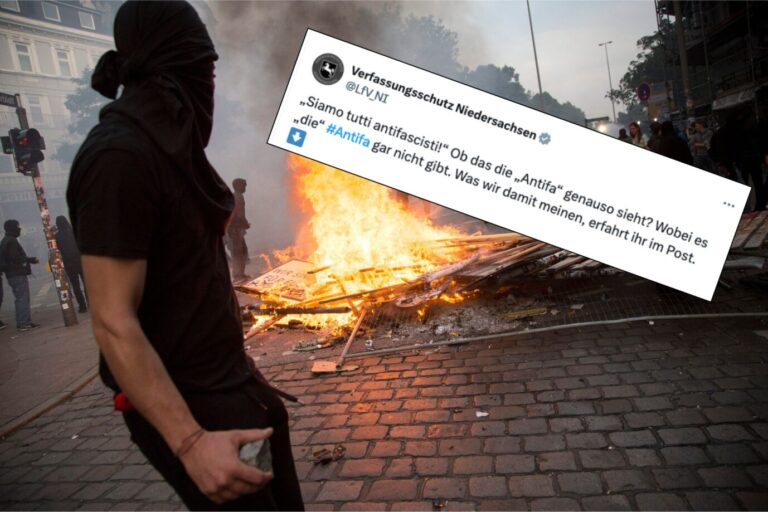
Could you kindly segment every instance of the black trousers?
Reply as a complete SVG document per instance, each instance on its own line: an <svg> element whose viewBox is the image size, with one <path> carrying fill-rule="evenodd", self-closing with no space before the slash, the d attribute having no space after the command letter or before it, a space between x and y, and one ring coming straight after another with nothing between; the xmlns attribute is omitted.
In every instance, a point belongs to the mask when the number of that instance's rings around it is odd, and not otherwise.
<svg viewBox="0 0 768 512"><path fill-rule="evenodd" d="M287 410L279 397L267 385L254 379L236 389L218 392L185 393L184 397L193 415L203 428L211 431L273 427L274 432L270 439L274 478L262 491L219 505L209 500L197 487L156 429L135 410L124 413L125 422L131 434L131 438L148 460L174 489L187 507L191 510L305 510L295 468L289 435Z"/></svg>
<svg viewBox="0 0 768 512"><path fill-rule="evenodd" d="M68 277L73 292L76 298L78 305L81 310L87 308L86 298L81 287L81 280L82 274L81 272L71 271L65 267L65 271ZM83 288L84 286L84 278L83 280Z"/></svg>

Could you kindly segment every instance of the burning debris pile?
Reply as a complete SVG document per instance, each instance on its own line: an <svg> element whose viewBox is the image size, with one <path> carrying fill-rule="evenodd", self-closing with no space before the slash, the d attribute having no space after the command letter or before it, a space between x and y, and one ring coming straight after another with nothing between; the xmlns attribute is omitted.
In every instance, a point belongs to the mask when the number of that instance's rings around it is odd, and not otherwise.
<svg viewBox="0 0 768 512"><path fill-rule="evenodd" d="M601 275L619 272L598 263L516 233L484 234L467 234L456 228L435 226L429 218L412 213L384 187L296 156L289 159L302 208L310 215L298 244L289 250L270 256L283 262L249 283L238 286L238 290L252 297L252 302L242 308L249 325L246 339L274 325L310 327L318 330L317 338L302 348L330 346L346 338L350 342L360 332L372 339L371 325L383 325L381 318L408 318L411 325L423 325L430 307L466 301L491 288L497 293L499 286L519 278ZM527 312L533 304L519 303L518 307ZM380 335L392 337L392 328ZM447 329L436 334L450 335Z"/></svg>

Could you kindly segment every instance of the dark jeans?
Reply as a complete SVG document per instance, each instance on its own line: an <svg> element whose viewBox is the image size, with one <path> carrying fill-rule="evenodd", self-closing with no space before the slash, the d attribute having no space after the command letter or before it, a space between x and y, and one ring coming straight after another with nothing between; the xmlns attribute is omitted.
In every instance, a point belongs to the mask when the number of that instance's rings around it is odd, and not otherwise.
<svg viewBox="0 0 768 512"><path fill-rule="evenodd" d="M245 275L245 267L248 261L248 249L244 237L244 233L231 235L230 236L232 243L232 273L234 277L240 277Z"/></svg>
<svg viewBox="0 0 768 512"><path fill-rule="evenodd" d="M9 284L12 289L15 300L15 316L17 328L25 327L31 323L31 317L30 294L27 275L10 277L6 276Z"/></svg>
<svg viewBox="0 0 768 512"><path fill-rule="evenodd" d="M132 438L149 461L176 491L189 510L303 510L304 506L295 468L288 429L288 417L286 409L280 398L268 387L255 379L233 390L217 392L184 393L184 397L194 417L207 430L223 430L273 427L274 432L270 439L274 479L261 491L218 506L202 494L187 474L182 464L173 454L160 434L135 410L123 414Z"/></svg>

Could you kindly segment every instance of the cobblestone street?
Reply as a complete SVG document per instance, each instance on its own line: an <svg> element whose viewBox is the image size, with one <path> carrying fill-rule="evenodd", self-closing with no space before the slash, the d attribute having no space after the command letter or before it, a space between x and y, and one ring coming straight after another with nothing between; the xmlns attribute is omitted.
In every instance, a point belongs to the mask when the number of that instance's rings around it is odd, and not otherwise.
<svg viewBox="0 0 768 512"><path fill-rule="evenodd" d="M360 369L344 375L312 376L309 361L261 366L266 376L283 389L300 397L305 406L291 406L294 452L305 500L309 510L433 510L433 502L445 500L445 510L678 510L766 509L768 502L768 345L766 321L751 319L714 319L625 323L522 335L495 341L352 360ZM0 505L6 509L178 509L184 507L130 442L119 416L110 409L110 397L96 380L71 399L0 442ZM346 448L343 458L325 465L312 464L312 453L321 447L332 448L338 443Z"/></svg>

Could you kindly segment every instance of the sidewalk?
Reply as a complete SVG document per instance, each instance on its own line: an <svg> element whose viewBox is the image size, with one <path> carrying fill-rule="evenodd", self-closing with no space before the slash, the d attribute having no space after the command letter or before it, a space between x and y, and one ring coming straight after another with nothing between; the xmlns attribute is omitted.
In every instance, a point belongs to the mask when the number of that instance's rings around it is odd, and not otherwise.
<svg viewBox="0 0 768 512"><path fill-rule="evenodd" d="M304 406L289 405L294 455L308 510L436 510L526 510L760 510L768 507L768 320L743 318L622 323L514 336L503 339L350 360L361 368L342 375L312 376L310 355L293 363L264 343L258 365L275 384L302 399ZM111 411L109 395L98 382L92 382L75 396L0 442L0 509L179 510L178 499L130 442L119 415ZM312 463L313 452L339 444L346 448L343 457L324 466ZM340 347L313 356L332 359Z"/></svg>
<svg viewBox="0 0 768 512"><path fill-rule="evenodd" d="M65 328L60 308L33 309L33 320L42 326L32 331L18 332L13 321L13 306L12 302L4 305L2 319L8 326L0 332L0 438L47 410L69 396L95 375L97 364L97 349L92 337L89 314L78 314L79 325Z"/></svg>

